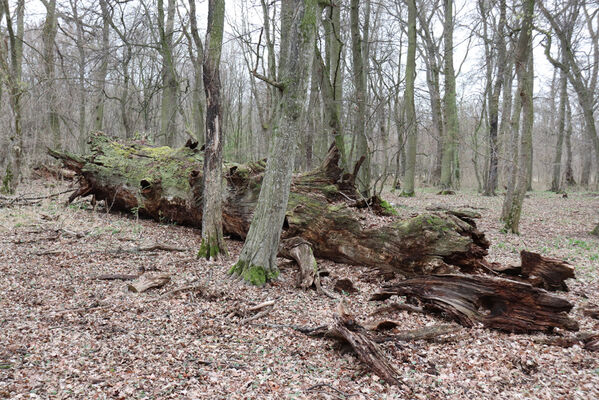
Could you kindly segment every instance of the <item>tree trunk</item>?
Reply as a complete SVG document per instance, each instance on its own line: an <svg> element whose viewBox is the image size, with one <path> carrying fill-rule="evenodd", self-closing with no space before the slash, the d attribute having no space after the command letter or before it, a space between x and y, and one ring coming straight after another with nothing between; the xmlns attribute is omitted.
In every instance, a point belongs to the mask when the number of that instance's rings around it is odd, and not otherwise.
<svg viewBox="0 0 599 400"><path fill-rule="evenodd" d="M564 179L566 186L570 187L576 185L572 165L572 153L571 138L573 129L571 105L568 98L567 100L566 107L566 113L568 122L566 131L565 135L566 139L566 154Z"/></svg>
<svg viewBox="0 0 599 400"><path fill-rule="evenodd" d="M194 57L193 53L192 44L189 44L190 57L194 62L194 78L193 101L192 109L194 125L194 133L199 145L203 145L205 141L204 104L205 98L203 88L203 73L202 69L204 53L203 46L199 34L197 24L195 0L189 0L190 9L189 14L191 35L197 51Z"/></svg>
<svg viewBox="0 0 599 400"><path fill-rule="evenodd" d="M164 0L158 0L158 21L160 37L160 50L162 58L162 80L163 90L161 103L160 120L160 136L165 143L170 146L175 146L177 137L176 126L176 117L178 106L178 83L176 74L173 47L174 21L176 4L176 0L168 0L166 19L165 21Z"/></svg>
<svg viewBox="0 0 599 400"><path fill-rule="evenodd" d="M281 49L279 82L284 82L281 86L281 97L278 123L273 132L265 174L261 186L260 193L250 228L237 263L231 268L230 273L238 275L251 284L261 285L278 275L276 257L288 202L296 151L296 139L301 135L301 116L306 98L308 77L313 59L314 37L316 26L317 4L310 0L288 0L282 4L282 36Z"/></svg>
<svg viewBox="0 0 599 400"><path fill-rule="evenodd" d="M552 181L550 190L557 193L561 188L561 165L563 142L565 133L566 104L568 95L567 92L567 79L564 71L560 69L560 86L559 109L557 132L557 139L552 175ZM564 61L562 56L562 62Z"/></svg>
<svg viewBox="0 0 599 400"><path fill-rule="evenodd" d="M54 48L57 31L56 0L51 0L45 3L47 12L42 34L43 42L44 77L46 81L46 105L48 108L48 125L52 134L53 146L57 149L61 147L60 124L57 106L57 101L55 83L55 69Z"/></svg>
<svg viewBox="0 0 599 400"><path fill-rule="evenodd" d="M198 255L209 259L217 258L219 254L227 254L223 238L222 223L222 162L223 132L220 73L219 73L224 25L225 0L209 0L208 26L206 36L206 53L204 58L203 75L207 106L206 117L206 141L204 154L203 195L202 243Z"/></svg>
<svg viewBox="0 0 599 400"><path fill-rule="evenodd" d="M95 116L94 127L96 131L101 131L103 130L105 91L107 73L108 69L110 36L110 21L111 19L106 0L100 0L99 2L101 10L103 26L102 31L102 49L100 67L97 73L97 80L98 92L95 107Z"/></svg>
<svg viewBox="0 0 599 400"><path fill-rule="evenodd" d="M455 74L453 62L453 0L445 0L444 20L444 49L445 65L444 69L445 81L444 108L444 112L446 124L445 136L443 142L444 147L442 160L441 181L441 186L442 190L449 190L455 182L452 181L455 162L456 140L458 135L459 127L456 99L456 89Z"/></svg>
<svg viewBox="0 0 599 400"><path fill-rule="evenodd" d="M484 195L491 196L495 195L495 191L497 186L498 174L498 133L499 111L499 98L503 86L505 75L504 71L506 67L506 48L504 34L504 28L506 21L506 0L500 1L500 16L497 35L497 75L495 83L490 96L489 111L489 166L484 193Z"/></svg>
<svg viewBox="0 0 599 400"><path fill-rule="evenodd" d="M508 199L507 195L505 201L508 209L505 220L505 230L515 233L519 233L519 224L523 200L529 185L529 170L531 166L530 162L532 143L532 132L534 120L533 107L533 83L532 28L533 13L535 4L534 0L523 0L524 16L518 42L515 65L518 78L518 93L521 99L523 114L523 125L520 146L521 150L517 170L518 170L516 187L512 201L508 204Z"/></svg>
<svg viewBox="0 0 599 400"><path fill-rule="evenodd" d="M365 28L364 37L360 34L360 14L359 9L360 1L356 0L351 0L350 15L350 22L352 45L352 62L354 79L355 95L355 100L357 104L357 109L354 126L354 135L351 143L356 142L355 151L352 144L352 154L354 154L356 160L365 157L362 167L357 178L358 186L359 190L362 194L367 196L370 188L370 152L367 139L366 128L366 98L367 94L366 89L366 80L368 56L368 33L367 35L368 24L364 24ZM370 0L364 2L366 6L365 14L365 18L369 20L370 6Z"/></svg>
<svg viewBox="0 0 599 400"><path fill-rule="evenodd" d="M415 0L408 0L408 46L406 66L406 83L405 98L407 133L407 156L406 173L404 177L404 183L402 192L402 196L412 197L415 193L414 188L416 162L417 142L417 131L416 114L414 100L414 83L416 75L416 7Z"/></svg>
<svg viewBox="0 0 599 400"><path fill-rule="evenodd" d="M0 191L7 193L13 193L20 182L21 177L23 146L22 117L22 107L23 85L21 81L22 75L23 42L24 28L24 16L25 4L24 0L19 0L16 9L16 35L14 29L9 7L8 1L2 0L2 4L0 7L5 12L8 35L8 43L10 46L10 57L9 57L5 42L0 43L0 87L4 82L9 89L10 99L10 103L13 113L14 126L11 130L9 136L9 152L8 163L0 187ZM10 60L10 67L7 61L8 57ZM0 15L0 23L2 19Z"/></svg>

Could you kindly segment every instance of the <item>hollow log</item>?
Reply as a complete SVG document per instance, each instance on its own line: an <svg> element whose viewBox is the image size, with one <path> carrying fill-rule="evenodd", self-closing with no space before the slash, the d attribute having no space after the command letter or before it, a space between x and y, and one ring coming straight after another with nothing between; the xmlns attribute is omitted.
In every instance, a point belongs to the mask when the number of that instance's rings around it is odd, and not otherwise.
<svg viewBox="0 0 599 400"><path fill-rule="evenodd" d="M294 176L284 225L283 238L299 237L311 244L315 256L339 262L369 266L406 276L429 274L484 271L488 269L485 259L489 243L471 219L443 211L426 213L417 216L401 215L382 217L381 225L373 228L366 226L365 217L356 208L366 207L374 213L398 214L393 207L377 198L363 201L355 189L355 177L339 168L339 153L333 144L322 165L317 169ZM90 138L90 153L84 156L49 150L49 154L63 161L65 167L81 175L79 196L94 195L96 200L103 200L108 209L125 212L162 221L197 227L201 227L202 209L202 149L187 147L176 149L152 146L139 141L121 143L101 133L95 133ZM225 183L223 224L224 232L234 237L245 238L258 197L266 162L259 161L246 164L224 162L223 173Z"/></svg>
<svg viewBox="0 0 599 400"><path fill-rule="evenodd" d="M481 275L476 276L454 275L435 275L406 280L394 285L384 287L381 291L372 296L371 300L384 300L394 295L400 295L418 299L430 310L440 311L468 328L480 324L486 327L505 331L523 333L535 331L551 331L555 327L570 330L578 330L578 324L566 315L574 306L566 300L529 284L501 278Z"/></svg>

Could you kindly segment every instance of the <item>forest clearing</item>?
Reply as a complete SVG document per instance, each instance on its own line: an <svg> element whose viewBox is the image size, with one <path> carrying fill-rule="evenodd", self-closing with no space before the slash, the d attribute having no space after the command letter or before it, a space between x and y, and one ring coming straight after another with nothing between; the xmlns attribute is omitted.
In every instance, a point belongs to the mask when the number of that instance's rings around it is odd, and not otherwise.
<svg viewBox="0 0 599 400"><path fill-rule="evenodd" d="M401 311L369 316L384 303L368 300L386 281L371 269L318 259L319 268L330 273L322 278L322 286L332 290L338 279L350 279L357 292L340 292L351 312L364 324L387 317L400 323L390 333L448 324L447 333L429 340L390 341L381 344L386 355L397 368L411 393L400 387L386 384L337 341L308 336L287 326L315 327L331 322L339 300L296 287L297 266L283 264L279 278L263 287L251 286L226 274L241 249L241 241L226 239L229 256L216 262L195 258L202 239L196 229L137 218L133 213L107 213L101 202L94 208L86 198L64 206L68 193L27 204L0 208L0 271L4 277L0 297L2 332L0 339L0 396L7 398L223 398L279 398L368 399L399 398L594 398L599 396L599 363L596 354L584 349L581 342L568 348L544 343L548 339L569 335L564 331L558 334L511 334L479 327L467 328L434 315ZM591 192L569 193L567 198L548 192L533 192L524 204L521 236L499 233L501 197L484 197L468 192L442 197L429 189L415 198L401 198L391 192L383 195L405 217L442 204L446 207L473 207L482 215L476 222L491 242L488 259L506 264L516 264L522 248L567 261L576 267L576 279L567 280L570 291L559 294L575 305L569 315L579 323L581 332L598 332L599 322L583 312L592 304L599 304L598 274L599 239L589 234L594 221L588 217L599 209L599 197ZM102 280L97 277L111 274L138 275L140 267L168 274L171 280L161 288L138 294L127 290L127 280ZM42 197L69 189L66 183L35 181L18 189L21 197ZM253 306L273 301L261 317L252 319L259 311L249 311ZM151 249L156 243L172 250ZM399 297L385 303L403 302Z"/></svg>

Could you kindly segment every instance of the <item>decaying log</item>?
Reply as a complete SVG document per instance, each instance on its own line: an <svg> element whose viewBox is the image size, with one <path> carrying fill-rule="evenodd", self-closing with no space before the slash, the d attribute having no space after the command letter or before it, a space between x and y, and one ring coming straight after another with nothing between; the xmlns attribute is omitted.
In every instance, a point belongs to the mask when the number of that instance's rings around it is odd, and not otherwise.
<svg viewBox="0 0 599 400"><path fill-rule="evenodd" d="M530 279L537 277L540 281L539 286L547 290L560 290L567 291L568 289L564 281L569 278L575 278L574 268L566 262L556 259L545 257L538 254L522 250L521 253L521 259L522 263L521 267L522 275Z"/></svg>
<svg viewBox="0 0 599 400"><path fill-rule="evenodd" d="M571 330L578 330L578 324L566 315L574 306L568 301L529 284L501 278L487 276L443 275L435 275L407 280L385 287L371 298L375 300L384 300L394 295L400 295L420 299L428 309L442 312L468 328L480 323L486 327L512 332L550 331L555 327Z"/></svg>
<svg viewBox="0 0 599 400"><path fill-rule="evenodd" d="M152 288L158 288L163 286L169 282L171 278L168 274L161 274L155 275L143 274L135 281L128 285L128 290L137 293L141 293Z"/></svg>
<svg viewBox="0 0 599 400"><path fill-rule="evenodd" d="M327 329L326 336L338 338L348 343L357 355L360 360L364 363L377 375L382 379L389 384L400 386L406 386L400 377L400 373L396 368L387 358L382 350L370 337L367 330L359 324L347 311L343 301L339 303L337 313L333 315L334 323Z"/></svg>
<svg viewBox="0 0 599 400"><path fill-rule="evenodd" d="M599 306L598 306L594 304L587 304L583 309L583 315L596 319L599 319Z"/></svg>
<svg viewBox="0 0 599 400"><path fill-rule="evenodd" d="M369 315L372 316L380 314L395 311L406 311L410 312L423 313L425 312L423 308L413 305L405 303L393 303L386 305L378 308Z"/></svg>
<svg viewBox="0 0 599 400"><path fill-rule="evenodd" d="M535 343L562 347L567 348L575 345L579 345L589 351L595 352L599 350L599 333L593 332L580 332L575 335L538 338L533 339Z"/></svg>
<svg viewBox="0 0 599 400"><path fill-rule="evenodd" d="M514 277L513 279L525 281L536 287L542 288L552 291L569 291L565 281L570 278L575 278L575 271L573 267L565 261L560 260L543 256L539 254L522 250L520 254L521 262L521 266L491 264L491 268L496 272L510 277Z"/></svg>
<svg viewBox="0 0 599 400"><path fill-rule="evenodd" d="M371 266L383 271L409 276L436 273L470 272L484 270L486 265L484 259L490 244L469 218L464 219L446 212L430 212L414 217L410 215L394 217L375 228L363 228L361 214L355 211L360 199L355 187L353 174L344 173L339 166L339 152L332 146L323 164L314 171L294 175L282 239L299 237L310 243L315 256L343 263ZM201 227L202 181L202 153L199 149L184 148L155 147L139 142L120 143L98 132L90 140L91 153L83 156L49 150L51 155L63 161L65 167L80 174L81 195L93 195L98 200L104 200L107 209L126 212L162 221L197 227ZM224 232L234 237L245 238L258 197L266 161L245 164L224 163L223 170L226 186L223 211ZM377 199L369 205L377 204L390 213L398 213L393 207Z"/></svg>
<svg viewBox="0 0 599 400"><path fill-rule="evenodd" d="M317 263L312 250L310 243L300 237L294 237L282 241L280 245L279 255L286 258L294 260L297 264L299 268L298 288L307 289L320 284Z"/></svg>
<svg viewBox="0 0 599 400"><path fill-rule="evenodd" d="M353 283L350 279L344 278L339 278L335 283L333 290L339 293L354 293L358 292Z"/></svg>

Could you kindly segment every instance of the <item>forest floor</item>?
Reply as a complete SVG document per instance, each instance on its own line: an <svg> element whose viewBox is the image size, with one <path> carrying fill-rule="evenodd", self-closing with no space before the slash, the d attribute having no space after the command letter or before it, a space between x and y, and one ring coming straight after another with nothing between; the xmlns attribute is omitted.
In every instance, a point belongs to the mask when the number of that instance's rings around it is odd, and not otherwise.
<svg viewBox="0 0 599 400"><path fill-rule="evenodd" d="M155 399L379 399L407 398L430 399L507 399L528 398L551 399L599 399L599 358L578 346L565 348L535 343L545 334L524 335L510 334L479 328L460 328L445 340L385 343L384 348L413 392L408 398L400 388L389 386L369 371L351 352L344 352L333 340L310 337L282 325L318 326L330 322L338 300L295 288L296 272L293 267L284 268L278 280L264 287L252 287L228 277L227 271L241 249L241 242L228 240L229 258L214 263L194 258L200 243L199 230L138 219L134 215L111 214L99 206L94 210L86 199L65 207L66 194L29 206L0 207L0 398ZM405 217L436 205L477 207L483 216L477 223L491 241L489 260L518 264L521 248L569 261L576 269L577 278L568 282L571 291L563 295L576 305L571 314L585 331L599 331L599 322L583 315L581 308L590 303L599 304L599 239L588 234L599 218L599 196L588 193L570 193L568 198L545 192L534 192L525 201L520 236L500 233L499 214L503 197L482 197L473 192L441 197L431 192L419 193L415 199L403 199L389 193L385 196ZM318 260L321 268L331 272L322 285L331 288L337 278L351 278L359 293L343 294L352 312L364 323L380 303L367 300L383 282L370 269ZM93 279L101 274L135 274L142 267L170 273L171 281L164 287L138 294L127 291L127 281ZM445 322L436 317L399 311L392 315L406 330ZM22 195L41 196L66 190L66 185L35 181L19 189ZM271 311L252 321L243 321L245 309L268 300L276 301ZM136 251L140 246L157 244L183 247L186 251ZM164 297L170 290L193 285L199 288Z"/></svg>

